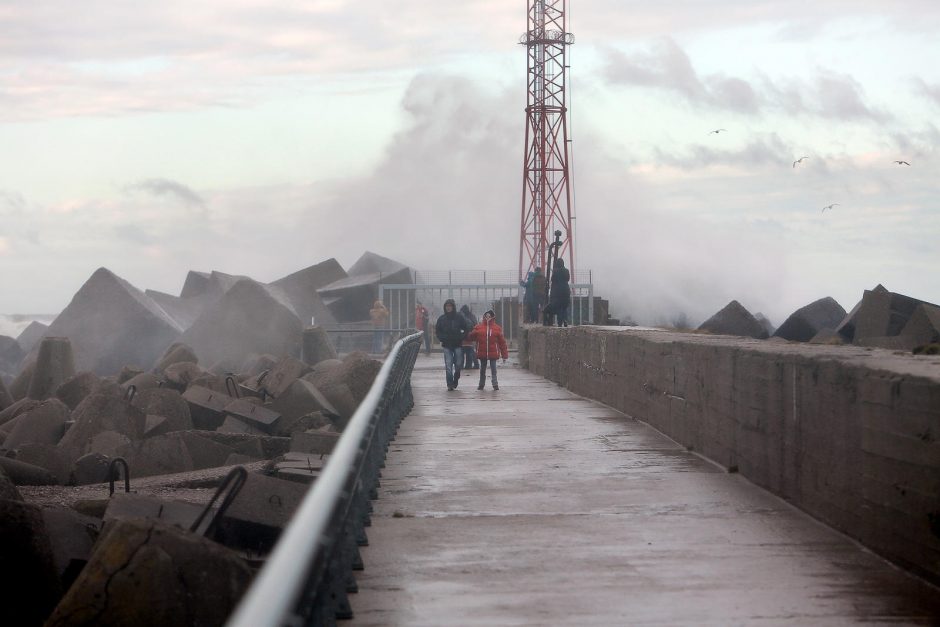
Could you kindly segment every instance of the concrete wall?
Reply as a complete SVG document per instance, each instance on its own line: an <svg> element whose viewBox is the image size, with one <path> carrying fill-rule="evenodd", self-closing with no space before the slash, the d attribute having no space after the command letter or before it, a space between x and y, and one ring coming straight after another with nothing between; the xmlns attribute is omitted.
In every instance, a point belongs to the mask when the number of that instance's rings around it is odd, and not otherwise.
<svg viewBox="0 0 940 627"><path fill-rule="evenodd" d="M914 356L885 350L846 346L823 346L630 328L579 327L559 328L527 327L521 337L520 359L524 366L584 396L598 400L650 424L682 444L780 496L884 556L936 583L940 582L940 356Z"/></svg>

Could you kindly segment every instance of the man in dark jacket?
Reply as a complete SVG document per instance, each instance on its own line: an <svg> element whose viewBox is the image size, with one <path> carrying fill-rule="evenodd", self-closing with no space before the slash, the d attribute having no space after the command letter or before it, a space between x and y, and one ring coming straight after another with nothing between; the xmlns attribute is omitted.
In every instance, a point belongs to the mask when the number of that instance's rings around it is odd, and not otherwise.
<svg viewBox="0 0 940 627"><path fill-rule="evenodd" d="M448 390L452 392L458 385L462 363L462 356L461 345L464 339L471 329L467 321L457 310L454 299L447 299L444 304L444 314L438 318L435 329L437 340L442 343L444 358L446 379Z"/></svg>

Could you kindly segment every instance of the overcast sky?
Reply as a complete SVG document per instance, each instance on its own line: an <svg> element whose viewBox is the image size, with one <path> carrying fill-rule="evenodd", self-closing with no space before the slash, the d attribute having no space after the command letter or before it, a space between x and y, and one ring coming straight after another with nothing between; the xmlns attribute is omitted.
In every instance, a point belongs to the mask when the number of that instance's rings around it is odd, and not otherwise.
<svg viewBox="0 0 940 627"><path fill-rule="evenodd" d="M526 26L524 0L400 0L396 2L229 0L45 0L0 1L0 312L57 312L98 266L105 266L137 286L178 293L188 269L219 270L271 280L332 256L348 267L367 248L422 269L512 269L517 264L525 97L525 53L516 42ZM734 298L778 323L795 308L829 294L848 309L874 284L940 303L940 175L940 4L933 0L704 1L570 0L573 167L579 267L593 269L598 291L613 300L613 310L647 321L684 312L699 322Z"/></svg>

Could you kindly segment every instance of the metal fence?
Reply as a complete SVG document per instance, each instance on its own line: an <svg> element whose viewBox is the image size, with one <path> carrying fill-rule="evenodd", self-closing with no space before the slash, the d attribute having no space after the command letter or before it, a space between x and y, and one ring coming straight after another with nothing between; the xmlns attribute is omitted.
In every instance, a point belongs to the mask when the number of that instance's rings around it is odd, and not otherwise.
<svg viewBox="0 0 940 627"><path fill-rule="evenodd" d="M416 333L396 342L376 378L371 389L349 422L322 472L305 497L269 558L228 623L228 627L257 627L281 625L332 625L337 618L350 618L352 613L346 594L356 586L351 571L361 565L358 547L366 542L364 528L369 522L370 500L377 497L378 475L386 454L388 445L402 419L413 406L410 378L420 346L421 334Z"/></svg>
<svg viewBox="0 0 940 627"><path fill-rule="evenodd" d="M496 316L496 321L503 329L507 341L514 342L522 317L523 288L517 283L440 283L436 284L384 284L379 286L379 299L384 302L390 313L388 324L389 329L396 330L416 328L415 305L418 300L431 312L430 322L431 326L443 311L443 304L448 299L455 299L458 309L466 304L478 320L486 310L492 309ZM571 325L591 324L594 314L593 285L575 283L570 285L572 294Z"/></svg>

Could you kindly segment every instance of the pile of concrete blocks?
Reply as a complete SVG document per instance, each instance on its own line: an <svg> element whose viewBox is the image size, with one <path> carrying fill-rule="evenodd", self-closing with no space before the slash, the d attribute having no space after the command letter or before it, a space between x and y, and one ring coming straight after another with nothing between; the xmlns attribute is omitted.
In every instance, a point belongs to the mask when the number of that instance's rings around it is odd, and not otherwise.
<svg viewBox="0 0 940 627"><path fill-rule="evenodd" d="M318 289L318 293L334 317L339 321L362 321L369 320L369 312L378 295L378 285L383 284L413 284L413 270L404 264L371 252L365 252L348 271L348 275Z"/></svg>
<svg viewBox="0 0 940 627"><path fill-rule="evenodd" d="M817 342L826 336L830 336L839 325L845 317L846 313L843 307L831 297L824 297L794 311L772 335L789 341L806 342L812 341L818 337Z"/></svg>
<svg viewBox="0 0 940 627"><path fill-rule="evenodd" d="M940 306L904 295L891 292L880 284L871 290L865 290L861 301L845 317L835 330L844 342L859 345L907 351L912 351L940 342Z"/></svg>

